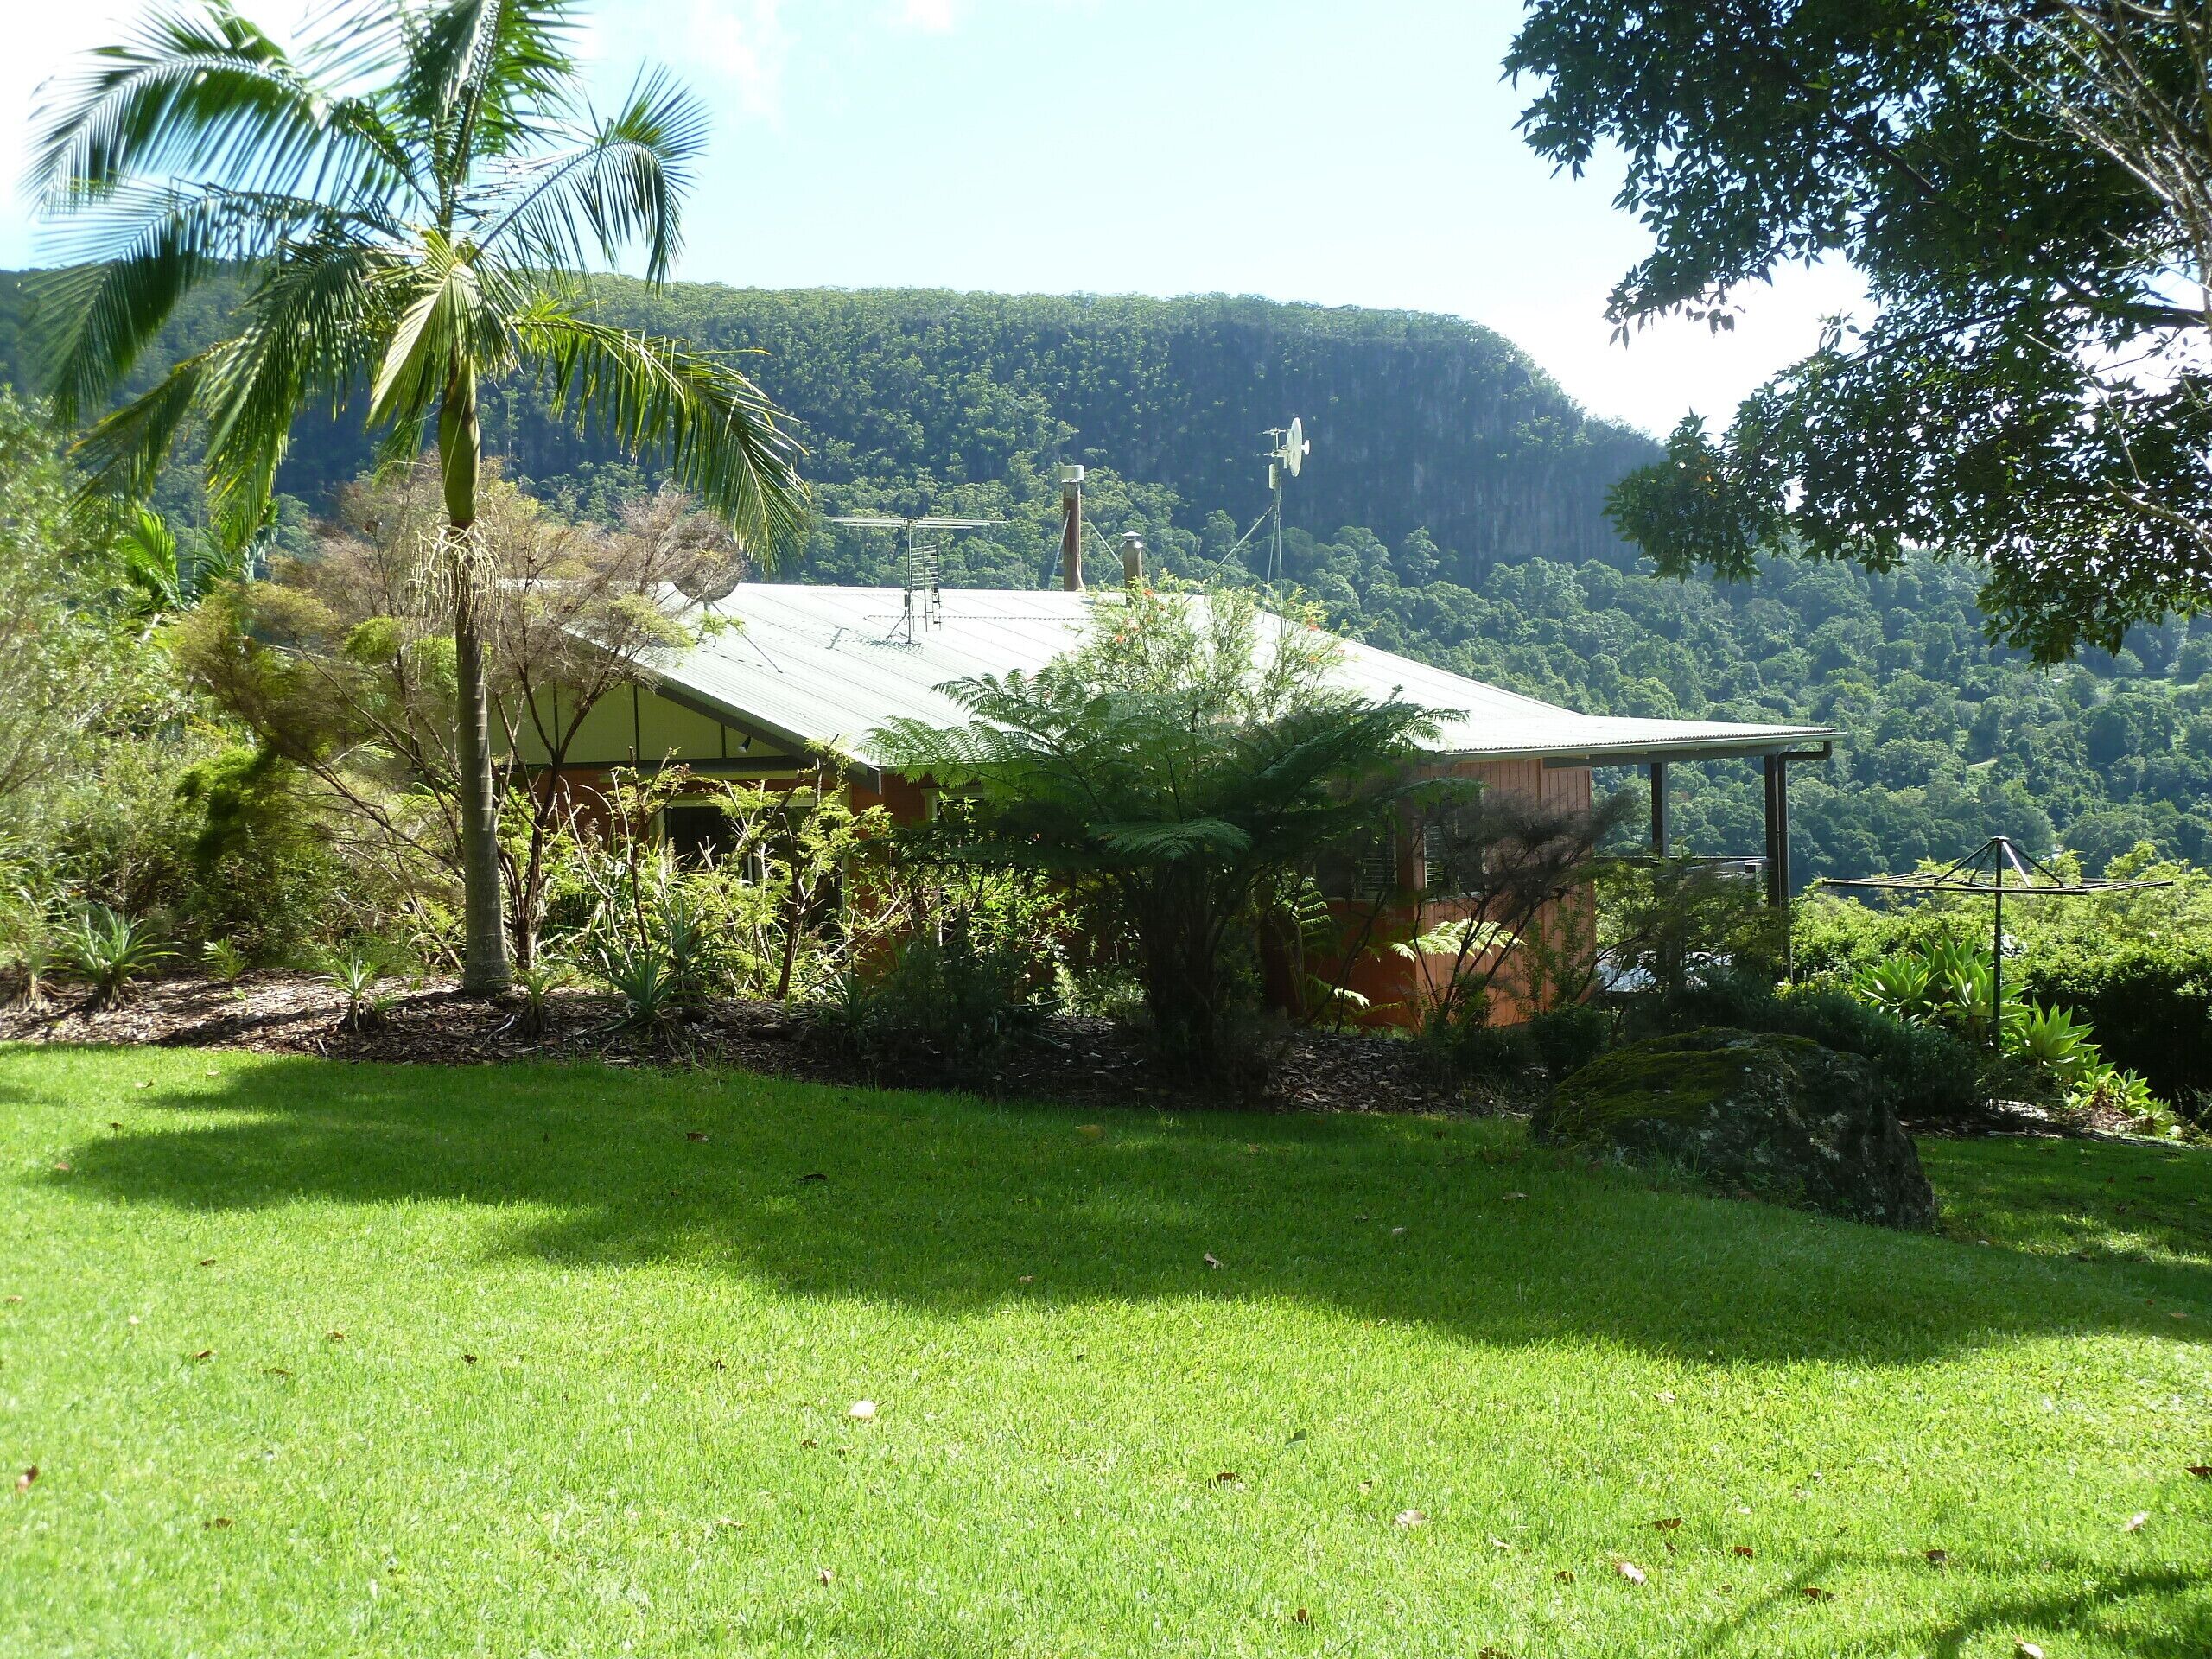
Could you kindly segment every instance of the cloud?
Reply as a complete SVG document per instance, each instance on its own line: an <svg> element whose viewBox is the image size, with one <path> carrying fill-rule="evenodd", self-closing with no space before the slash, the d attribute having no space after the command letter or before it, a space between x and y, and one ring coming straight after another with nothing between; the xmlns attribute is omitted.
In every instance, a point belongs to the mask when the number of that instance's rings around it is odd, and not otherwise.
<svg viewBox="0 0 2212 1659"><path fill-rule="evenodd" d="M896 20L905 27L927 33L943 33L950 31L957 22L956 0L897 0Z"/></svg>
<svg viewBox="0 0 2212 1659"><path fill-rule="evenodd" d="M593 19L589 52L606 70L623 74L639 56L666 63L696 82L714 81L717 92L727 93L727 106L740 115L774 121L781 118L785 72L793 41L784 17L784 0L677 0L676 3L601 8Z"/></svg>

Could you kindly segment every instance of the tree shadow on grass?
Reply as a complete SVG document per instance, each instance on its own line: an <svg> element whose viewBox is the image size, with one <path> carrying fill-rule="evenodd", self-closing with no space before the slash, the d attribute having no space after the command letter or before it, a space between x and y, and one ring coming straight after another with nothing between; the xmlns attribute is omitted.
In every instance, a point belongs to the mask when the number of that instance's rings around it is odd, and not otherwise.
<svg viewBox="0 0 2212 1659"><path fill-rule="evenodd" d="M1941 1576L1942 1608L1923 1620L1908 1616L1886 1634L1862 1630L1858 1640L1866 1652L1929 1655L1929 1659L1961 1659L1968 1651L2010 1650L2020 1641L2042 1639L2054 1647L2093 1639L2101 1649L2126 1651L2137 1659L2201 1659L2212 1650L2212 1588L2201 1573L2163 1564L2122 1570L2107 1562L2067 1554L2038 1561L2037 1571L2050 1588L2021 1588L2018 1564L1955 1558L1941 1569L1891 1555L1832 1549L1797 1566L1785 1582L1749 1597L1729 1616L1708 1624L1688 1651L1704 1655L1759 1650L1783 1621L1804 1618L1828 1585L1843 1584L1860 1596L1885 1579L1911 1598L1910 1580Z"/></svg>
<svg viewBox="0 0 2212 1659"><path fill-rule="evenodd" d="M1759 1205L1656 1191L1633 1173L1579 1167L1526 1143L1517 1126L1410 1118L1106 1114L793 1083L732 1072L629 1072L598 1067L396 1068L273 1058L229 1069L203 1089L135 1094L130 1105L163 1112L161 1127L95 1136L72 1152L70 1182L124 1201L224 1211L312 1200L528 1205L552 1213L512 1223L501 1249L568 1266L687 1261L804 1294L880 1298L952 1314L1017 1302L1161 1297L1286 1298L1502 1344L1598 1338L1680 1358L1910 1363L2010 1336L2118 1330L2195 1343L2212 1335L2212 1275L2202 1264L2163 1268L2160 1306L2147 1306L2139 1274L1897 1233ZM0 1087L35 1080L22 1051L0 1057ZM2185 1325L2169 1322L2164 1307L2192 1298L2199 1312Z"/></svg>

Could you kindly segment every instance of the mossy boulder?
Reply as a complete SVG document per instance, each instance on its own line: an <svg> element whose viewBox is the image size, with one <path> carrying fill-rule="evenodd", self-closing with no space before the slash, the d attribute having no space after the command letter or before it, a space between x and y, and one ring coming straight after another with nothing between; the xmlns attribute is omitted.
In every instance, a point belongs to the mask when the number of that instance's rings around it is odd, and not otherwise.
<svg viewBox="0 0 2212 1659"><path fill-rule="evenodd" d="M1624 1045L1563 1079L1533 1117L1532 1132L1539 1140L1638 1162L1673 1165L1720 1185L1860 1221L1917 1230L1934 1227L1937 1212L1934 1192L1870 1063L1798 1038L1716 1027Z"/></svg>

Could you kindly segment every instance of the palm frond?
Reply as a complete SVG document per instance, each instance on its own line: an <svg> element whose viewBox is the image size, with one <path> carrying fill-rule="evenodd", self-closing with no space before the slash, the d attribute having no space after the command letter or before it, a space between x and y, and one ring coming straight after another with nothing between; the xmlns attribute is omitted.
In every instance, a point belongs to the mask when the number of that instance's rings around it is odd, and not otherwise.
<svg viewBox="0 0 2212 1659"><path fill-rule="evenodd" d="M524 301L507 283L497 264L432 232L422 259L388 269L383 286L397 318L372 387L370 418L378 423L418 423L459 377L488 380L512 366L514 346L506 325L512 309Z"/></svg>
<svg viewBox="0 0 2212 1659"><path fill-rule="evenodd" d="M79 73L48 83L39 111L29 183L50 210L66 210L107 194L132 179L184 175L241 190L299 194L354 188L375 175L389 178L392 160L373 139L372 112L356 100L332 100L308 79L275 41L226 5L168 5L156 8L125 43L96 49Z"/></svg>
<svg viewBox="0 0 2212 1659"><path fill-rule="evenodd" d="M171 188L127 188L79 217L84 228L70 250L86 260L35 275L27 285L40 312L38 370L62 422L73 424L126 376L188 292L223 269L270 258L296 236L342 230L394 235L397 227L308 199L266 194Z"/></svg>
<svg viewBox="0 0 2212 1659"><path fill-rule="evenodd" d="M178 363L155 386L105 416L76 441L71 451L82 473L79 505L103 495L142 498L150 493L176 437L191 414L210 375L236 345L226 341Z"/></svg>
<svg viewBox="0 0 2212 1659"><path fill-rule="evenodd" d="M435 176L448 189L457 190L475 159L516 155L543 138L575 96L574 48L576 28L571 0L445 0L411 18L406 71L395 91L394 107L434 155Z"/></svg>
<svg viewBox="0 0 2212 1659"><path fill-rule="evenodd" d="M336 406L374 363L378 345L389 335L391 319L380 276L394 259L388 251L333 234L289 249L266 273L241 308L246 323L207 378L199 399L208 419L207 465L210 495L226 538L233 543L257 528L271 493L295 416L304 403L321 395Z"/></svg>
<svg viewBox="0 0 2212 1659"><path fill-rule="evenodd" d="M481 239L487 247L512 239L533 263L557 267L588 265L594 253L612 264L624 247L640 242L646 245L648 281L664 281L680 244L678 198L690 185L690 166L704 148L708 123L704 106L663 70L642 73L622 109L600 126L584 146L516 169L505 189L485 205Z"/></svg>
<svg viewBox="0 0 2212 1659"><path fill-rule="evenodd" d="M549 299L517 314L512 327L523 356L549 385L555 406L583 432L603 435L633 457L656 449L667 454L672 475L728 524L755 561L771 570L800 547L810 524L811 504L795 465L802 449L779 424L779 412L758 387L720 355L695 352L672 341L590 321Z"/></svg>

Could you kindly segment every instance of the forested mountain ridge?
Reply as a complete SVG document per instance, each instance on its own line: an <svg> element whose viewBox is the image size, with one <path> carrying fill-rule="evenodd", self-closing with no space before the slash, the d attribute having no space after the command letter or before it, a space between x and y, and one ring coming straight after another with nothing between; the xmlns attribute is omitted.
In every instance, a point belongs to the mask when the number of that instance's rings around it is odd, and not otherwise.
<svg viewBox="0 0 2212 1659"><path fill-rule="evenodd" d="M1586 417L1526 356L1481 327L1452 319L1227 299L1057 298L900 291L769 291L608 283L609 316L728 350L758 349L749 370L801 423L824 512L959 512L1008 521L949 550L944 576L957 585L1029 585L1045 579L1056 541L1058 462L1089 466L1088 510L1103 538L1135 528L1170 570L1242 575L1258 567L1258 546L1231 550L1265 504L1262 430L1301 415L1315 450L1287 497L1286 573L1325 605L1337 626L1376 644L1592 712L1831 722L1845 734L1835 761L1798 772L1793 830L1800 874L1850 874L1955 856L1999 829L2038 849L2071 845L2094 869L2142 837L2200 861L2212 858L2212 619L2135 632L2122 653L2044 671L1983 639L1970 570L1919 563L1878 578L1843 565L1779 564L1753 587L1655 582L1603 515L1610 484L1657 452L1644 437ZM549 423L529 387L507 387L486 410L486 448L527 482L588 513L645 479ZM1675 823L1689 850L1742 854L1760 846L1758 791L1748 766L1680 768ZM357 421L303 423L282 483L310 504L369 459ZM792 575L804 581L896 581L892 538L820 527ZM22 376L22 280L0 277L0 377ZM204 293L174 323L159 354L164 362L212 336L225 302ZM188 476L163 491L175 517L194 512Z"/></svg>
<svg viewBox="0 0 2212 1659"><path fill-rule="evenodd" d="M1657 453L1643 435L1586 416L1524 353L1491 331L1456 318L1217 296L1173 299L964 294L934 290L768 290L604 279L597 286L606 319L714 349L760 353L745 366L799 423L811 478L823 486L906 484L925 490L1000 482L1064 461L1082 462L1136 485L1173 492L1182 520L1195 526L1217 511L1246 521L1264 504L1263 431L1301 416L1315 447L1294 493L1302 523L1366 525L1392 541L1423 528L1454 556L1450 575L1472 582L1494 564L1541 556L1625 561L1630 555L1603 516L1605 493L1615 478ZM542 480L590 470L612 454L550 423L530 388L508 387L486 411L486 448L524 475ZM309 500L362 469L371 451L357 424L312 420L302 426L281 486ZM0 376L24 385L24 281L0 276ZM225 305L210 294L178 318L162 343L164 361L186 354L213 335Z"/></svg>

